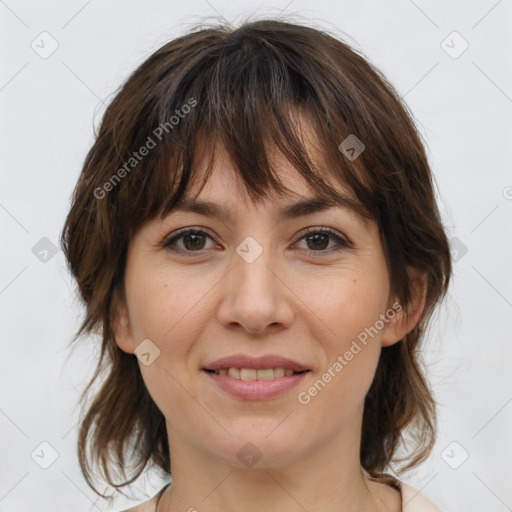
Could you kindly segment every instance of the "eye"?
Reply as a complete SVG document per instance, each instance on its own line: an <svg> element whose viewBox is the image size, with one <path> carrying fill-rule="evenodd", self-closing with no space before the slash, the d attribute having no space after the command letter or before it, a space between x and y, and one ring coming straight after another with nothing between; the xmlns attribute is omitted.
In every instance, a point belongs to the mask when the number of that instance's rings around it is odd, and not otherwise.
<svg viewBox="0 0 512 512"><path fill-rule="evenodd" d="M204 241L205 237L211 239L211 237L206 233L204 231L192 228L184 228L165 240L162 244L163 247L176 252L198 252L204 249ZM179 248L177 249L172 246L180 245L176 243L182 241L184 248Z"/></svg>
<svg viewBox="0 0 512 512"><path fill-rule="evenodd" d="M319 229L311 228L306 229L306 235L301 237L299 241L304 240L309 247L305 250L310 253L327 253L327 254L340 251L350 247L350 244L340 235L335 231L329 228L323 228ZM329 243L329 238L336 242L335 247L328 250L325 250ZM313 254L313 256L317 256L317 254Z"/></svg>
<svg viewBox="0 0 512 512"><path fill-rule="evenodd" d="M341 251L352 246L339 234L335 231L329 228L308 228L298 242L305 241L307 245L306 252L314 256ZM199 229L191 228L184 228L164 240L161 245L166 248L174 252L185 253L201 252L207 249L206 244L206 239L212 240L211 236ZM329 245L329 239L335 242L334 247L327 249Z"/></svg>

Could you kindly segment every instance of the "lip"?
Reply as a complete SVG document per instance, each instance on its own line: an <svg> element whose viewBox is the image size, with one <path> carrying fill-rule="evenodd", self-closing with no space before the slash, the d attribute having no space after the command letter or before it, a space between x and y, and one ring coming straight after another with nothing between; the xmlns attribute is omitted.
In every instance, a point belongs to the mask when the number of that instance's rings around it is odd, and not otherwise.
<svg viewBox="0 0 512 512"><path fill-rule="evenodd" d="M203 367L204 370L215 370L233 368L265 369L274 368L280 368L291 369L297 372L301 372L310 369L297 362L279 355L269 354L258 357L253 357L242 354L235 354L235 355L218 359L208 364ZM268 381L277 380L279 379L271 379Z"/></svg>
<svg viewBox="0 0 512 512"><path fill-rule="evenodd" d="M246 381L233 378L226 375L218 375L207 371L203 368L203 373L207 376L224 391L236 397L244 399L259 400L268 399L276 397L298 385L310 372L306 371L292 375L260 381L256 380L248 380Z"/></svg>

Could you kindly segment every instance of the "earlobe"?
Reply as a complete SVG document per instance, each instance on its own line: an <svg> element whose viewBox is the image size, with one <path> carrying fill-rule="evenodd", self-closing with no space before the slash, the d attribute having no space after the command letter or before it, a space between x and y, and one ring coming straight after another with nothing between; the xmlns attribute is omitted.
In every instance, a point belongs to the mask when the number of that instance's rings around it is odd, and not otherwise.
<svg viewBox="0 0 512 512"><path fill-rule="evenodd" d="M398 309L398 301L393 302L395 315L386 325L382 336L381 345L384 347L390 346L404 338L418 323L425 308L426 296L428 283L426 274L421 274L417 269L413 269L409 273L411 281L412 291L412 295L410 303L407 308L403 305Z"/></svg>
<svg viewBox="0 0 512 512"><path fill-rule="evenodd" d="M114 292L113 298L112 315L112 328L114 335L116 344L118 345L120 349L129 354L133 354L135 349L128 313L125 301L124 299L120 299L117 292Z"/></svg>

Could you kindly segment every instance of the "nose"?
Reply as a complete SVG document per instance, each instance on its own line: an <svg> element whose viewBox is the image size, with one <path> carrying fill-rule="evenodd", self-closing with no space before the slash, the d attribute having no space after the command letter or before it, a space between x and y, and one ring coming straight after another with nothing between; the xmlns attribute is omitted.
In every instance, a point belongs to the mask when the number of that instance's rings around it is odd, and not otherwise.
<svg viewBox="0 0 512 512"><path fill-rule="evenodd" d="M252 261L243 257L236 253L233 259L233 267L223 280L222 285L222 297L218 312L218 319L227 328L240 328L251 334L263 334L267 331L273 331L288 327L293 320L294 310L292 301L293 295L284 275L276 261L272 259L268 251L264 250Z"/></svg>

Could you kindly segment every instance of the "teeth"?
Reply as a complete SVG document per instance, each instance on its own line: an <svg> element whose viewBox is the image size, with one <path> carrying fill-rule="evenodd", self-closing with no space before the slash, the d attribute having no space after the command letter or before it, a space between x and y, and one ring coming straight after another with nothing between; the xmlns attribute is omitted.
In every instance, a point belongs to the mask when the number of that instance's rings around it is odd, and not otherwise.
<svg viewBox="0 0 512 512"><path fill-rule="evenodd" d="M258 370L254 369L247 369L243 368L241 369L240 370L240 379L243 380L257 380L258 372Z"/></svg>
<svg viewBox="0 0 512 512"><path fill-rule="evenodd" d="M291 369L279 368L259 369L259 370L247 368L231 368L215 370L216 375L222 375L241 380L267 380L286 376L290 376L297 373Z"/></svg>
<svg viewBox="0 0 512 512"><path fill-rule="evenodd" d="M285 371L287 371L283 368L274 368L274 376L275 378L279 378L285 376Z"/></svg>
<svg viewBox="0 0 512 512"><path fill-rule="evenodd" d="M240 373L241 373L239 369L235 368L229 368L228 371L228 376L232 378L239 379L241 378Z"/></svg>
<svg viewBox="0 0 512 512"><path fill-rule="evenodd" d="M260 380L264 380L273 379L274 377L274 369L259 369L257 372L257 379Z"/></svg>

